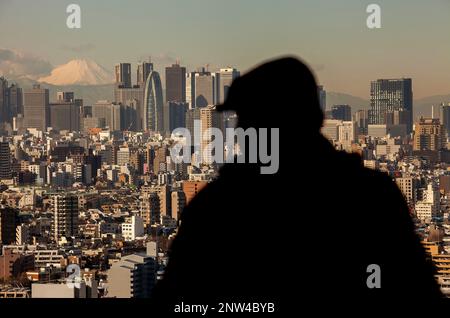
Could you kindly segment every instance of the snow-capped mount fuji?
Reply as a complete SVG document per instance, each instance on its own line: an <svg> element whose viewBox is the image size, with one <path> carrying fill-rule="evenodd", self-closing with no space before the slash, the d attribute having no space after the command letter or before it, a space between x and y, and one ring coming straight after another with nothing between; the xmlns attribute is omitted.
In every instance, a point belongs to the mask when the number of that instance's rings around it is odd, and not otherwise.
<svg viewBox="0 0 450 318"><path fill-rule="evenodd" d="M113 78L112 74L92 60L86 59L74 59L67 63L54 68L49 76L39 78L38 81L39 82L55 85L99 85L110 84L113 82Z"/></svg>

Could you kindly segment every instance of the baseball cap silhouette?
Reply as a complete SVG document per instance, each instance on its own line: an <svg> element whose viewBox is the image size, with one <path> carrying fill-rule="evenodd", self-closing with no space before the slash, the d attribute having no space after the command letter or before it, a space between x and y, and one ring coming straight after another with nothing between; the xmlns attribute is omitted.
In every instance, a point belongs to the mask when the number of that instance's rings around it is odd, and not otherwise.
<svg viewBox="0 0 450 318"><path fill-rule="evenodd" d="M309 128L318 131L322 125L323 119L323 113L320 107L317 85L314 76L308 67L295 57L285 57L264 63L234 80L228 92L226 99L223 104L215 106L217 111L235 111L239 117L238 127L280 127L294 122L298 124L299 120ZM301 118L297 115L301 113Z"/></svg>

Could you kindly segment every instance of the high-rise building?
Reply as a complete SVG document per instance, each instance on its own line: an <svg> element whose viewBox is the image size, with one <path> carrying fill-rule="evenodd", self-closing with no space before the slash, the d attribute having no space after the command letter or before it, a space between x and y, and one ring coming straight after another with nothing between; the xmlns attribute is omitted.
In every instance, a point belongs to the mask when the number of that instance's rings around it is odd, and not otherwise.
<svg viewBox="0 0 450 318"><path fill-rule="evenodd" d="M204 68L201 71L188 73L186 76L186 102L188 102L190 109L194 108L203 107L216 104L217 98L217 90L216 73L207 72Z"/></svg>
<svg viewBox="0 0 450 318"><path fill-rule="evenodd" d="M149 75L153 70L153 63L149 62L143 62L138 64L137 73L137 85L141 87L143 87L144 86Z"/></svg>
<svg viewBox="0 0 450 318"><path fill-rule="evenodd" d="M350 121L352 120L351 107L348 105L333 105L331 111L332 117L331 119L346 121Z"/></svg>
<svg viewBox="0 0 450 318"><path fill-rule="evenodd" d="M164 130L164 110L162 88L160 77L158 72L152 71L147 78L145 85L145 89L143 107L144 107L143 116L143 125L142 129L145 130L162 133Z"/></svg>
<svg viewBox="0 0 450 318"><path fill-rule="evenodd" d="M446 103L442 103L440 107L440 121L443 126L446 138L447 136L447 139L450 135L450 103L444 104Z"/></svg>
<svg viewBox="0 0 450 318"><path fill-rule="evenodd" d="M149 298L156 283L156 263L155 258L144 254L132 254L123 257L117 262L112 265L108 272L108 296L118 298Z"/></svg>
<svg viewBox="0 0 450 318"><path fill-rule="evenodd" d="M29 128L33 128L37 129L41 131L46 131L46 129L49 125L50 120L49 101L49 90L40 88L40 84L35 84L31 90L25 90L23 96L24 94L24 127Z"/></svg>
<svg viewBox="0 0 450 318"><path fill-rule="evenodd" d="M370 103L371 109L369 112L369 120L370 124L377 124L379 125L388 124L387 115L389 112L401 110L407 112L406 117L406 130L408 135L412 132L413 118L413 103L412 80L409 78L404 78L400 79L380 79L371 82L370 97Z"/></svg>
<svg viewBox="0 0 450 318"><path fill-rule="evenodd" d="M169 129L171 133L174 129L182 127L186 127L186 113L188 109L188 104L184 102L180 102L169 101L167 104L169 116Z"/></svg>
<svg viewBox="0 0 450 318"><path fill-rule="evenodd" d="M74 97L74 93L72 92L68 92L61 91L57 92L57 101L60 102L73 102L75 101Z"/></svg>
<svg viewBox="0 0 450 318"><path fill-rule="evenodd" d="M18 214L17 210L10 207L5 206L1 205L0 208L0 240L3 245L12 244L16 241L16 225Z"/></svg>
<svg viewBox="0 0 450 318"><path fill-rule="evenodd" d="M120 63L115 65L115 82L117 87L124 88L131 88L132 83L131 78L131 64L129 63Z"/></svg>
<svg viewBox="0 0 450 318"><path fill-rule="evenodd" d="M319 85L318 88L318 95L319 99L320 107L325 114L326 108L326 92L323 86L321 85Z"/></svg>
<svg viewBox="0 0 450 318"><path fill-rule="evenodd" d="M223 103L227 97L228 91L232 84L233 80L239 77L240 73L237 69L229 67L225 68L220 69L218 73L216 74L217 78L217 95L216 102L219 103Z"/></svg>
<svg viewBox="0 0 450 318"><path fill-rule="evenodd" d="M351 147L356 138L356 126L354 122L352 121L343 121L338 127L338 140L341 145L343 150L350 151L351 151Z"/></svg>
<svg viewBox="0 0 450 318"><path fill-rule="evenodd" d="M23 95L22 88L18 87L16 84L12 84L9 88L9 109L11 113L10 115L12 116L16 116L19 114L23 114Z"/></svg>
<svg viewBox="0 0 450 318"><path fill-rule="evenodd" d="M446 138L445 137L445 132L443 127L440 123L439 119L427 119L421 118L419 122L415 124L414 138L414 142L413 149L417 151L426 150L436 151L440 150L445 147Z"/></svg>
<svg viewBox="0 0 450 318"><path fill-rule="evenodd" d="M63 130L76 131L80 131L80 107L72 101L68 101L62 100L55 103L49 103L50 119L50 126L54 129L59 131Z"/></svg>
<svg viewBox="0 0 450 318"><path fill-rule="evenodd" d="M9 121L9 112L10 114L9 105L9 95L8 84L7 80L3 77L0 77L0 123L7 122Z"/></svg>
<svg viewBox="0 0 450 318"><path fill-rule="evenodd" d="M166 67L165 71L166 91L166 102L186 102L186 95L185 97L186 90L186 68L181 66L178 64L173 64L172 66Z"/></svg>
<svg viewBox="0 0 450 318"><path fill-rule="evenodd" d="M213 140L213 135L211 131L212 128L218 128L223 134L224 130L224 124L223 117L221 112L216 111L215 106L211 106L204 107L200 109L200 120L201 130L200 128L201 136L200 151L201 157L203 162L207 164L212 164L213 160L211 151L209 151L208 146Z"/></svg>
<svg viewBox="0 0 450 318"><path fill-rule="evenodd" d="M11 179L12 175L11 170L11 155L10 151L9 142L5 141L0 141L0 179Z"/></svg>
<svg viewBox="0 0 450 318"><path fill-rule="evenodd" d="M357 135L367 135L368 131L368 126L369 122L368 115L368 111L366 110L358 110L354 115L354 122L356 123L357 129Z"/></svg>
<svg viewBox="0 0 450 318"><path fill-rule="evenodd" d="M79 215L78 204L78 200L77 196L70 194L64 194L62 195L55 195L53 199L54 216L53 221L53 231L55 240L58 241L62 237L70 237L78 235L78 219Z"/></svg>

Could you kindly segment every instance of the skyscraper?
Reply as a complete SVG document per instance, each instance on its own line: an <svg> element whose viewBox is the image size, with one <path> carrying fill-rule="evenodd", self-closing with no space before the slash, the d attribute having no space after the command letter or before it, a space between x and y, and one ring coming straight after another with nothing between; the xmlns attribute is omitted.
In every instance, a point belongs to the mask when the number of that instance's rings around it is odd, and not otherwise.
<svg viewBox="0 0 450 318"><path fill-rule="evenodd" d="M231 85L233 80L237 78L240 74L238 70L237 69L228 67L229 68L224 68L220 69L216 76L217 76L218 80L217 81L217 103L223 103L226 98L229 89Z"/></svg>
<svg viewBox="0 0 450 318"><path fill-rule="evenodd" d="M129 63L120 63L115 65L115 78L116 86L122 88L131 88L131 64Z"/></svg>
<svg viewBox="0 0 450 318"><path fill-rule="evenodd" d="M186 93L186 68L182 67L178 64L173 64L172 66L166 67L165 71L166 91L166 102L185 102L186 100L185 91Z"/></svg>
<svg viewBox="0 0 450 318"><path fill-rule="evenodd" d="M201 71L188 73L186 77L186 100L189 104L189 109L200 107L204 107L216 104L217 92L216 73L207 72L204 68Z"/></svg>
<svg viewBox="0 0 450 318"><path fill-rule="evenodd" d="M153 70L153 63L149 62L143 62L138 64L137 73L137 85L144 87L142 86L144 86L149 75Z"/></svg>
<svg viewBox="0 0 450 318"><path fill-rule="evenodd" d="M10 151L9 142L5 141L0 141L0 179L11 179L12 176L11 171L11 158Z"/></svg>
<svg viewBox="0 0 450 318"><path fill-rule="evenodd" d="M347 121L351 121L351 116L352 118L351 111L351 107L348 105L333 105L331 110L332 118L333 119Z"/></svg>
<svg viewBox="0 0 450 318"><path fill-rule="evenodd" d="M3 77L0 77L0 123L7 122L9 118L9 112L10 114L9 105L9 95L8 84L7 80Z"/></svg>
<svg viewBox="0 0 450 318"><path fill-rule="evenodd" d="M35 128L44 132L48 126L50 121L49 102L49 90L40 88L41 85L35 84L31 90L24 90L24 121L25 119L24 127L31 128Z"/></svg>
<svg viewBox="0 0 450 318"><path fill-rule="evenodd" d="M12 84L9 88L9 109L12 117L17 116L17 114L23 114L23 95L22 88L18 87L16 84Z"/></svg>
<svg viewBox="0 0 450 318"><path fill-rule="evenodd" d="M53 225L54 237L57 242L62 236L69 237L77 235L78 231L78 218L79 214L78 205L78 200L77 196L69 194L65 194L61 195L55 195L53 199L54 214Z"/></svg>
<svg viewBox="0 0 450 318"><path fill-rule="evenodd" d="M387 114L394 111L402 110L407 112L406 119L406 128L407 134L412 133L413 115L413 103L412 80L409 78L404 78L400 79L380 79L371 82L370 97L370 103L371 109L369 113L369 120L370 124L387 124Z"/></svg>
<svg viewBox="0 0 450 318"><path fill-rule="evenodd" d="M184 102L180 102L169 101L167 104L169 116L169 129L171 133L174 129L182 127L186 127L186 113L188 109L188 104Z"/></svg>
<svg viewBox="0 0 450 318"><path fill-rule="evenodd" d="M164 130L163 98L161 81L158 72L152 71L147 78L145 85L144 101L143 106L144 106L143 119L143 130L150 130L150 131L162 133Z"/></svg>
<svg viewBox="0 0 450 318"><path fill-rule="evenodd" d="M440 121L443 126L446 138L447 136L447 139L450 135L450 103L447 104L443 103L442 103L440 107Z"/></svg>
<svg viewBox="0 0 450 318"><path fill-rule="evenodd" d="M319 85L318 88L318 94L320 106L323 112L325 113L326 109L326 92L323 86L321 85Z"/></svg>
<svg viewBox="0 0 450 318"><path fill-rule="evenodd" d="M212 134L210 129L215 128L219 129L224 132L223 124L224 124L223 120L222 113L216 111L215 106L208 106L200 109L201 133L202 139L201 137L200 151L201 157L203 162L207 164L213 164L213 159L212 154L209 148L209 144L213 141Z"/></svg>

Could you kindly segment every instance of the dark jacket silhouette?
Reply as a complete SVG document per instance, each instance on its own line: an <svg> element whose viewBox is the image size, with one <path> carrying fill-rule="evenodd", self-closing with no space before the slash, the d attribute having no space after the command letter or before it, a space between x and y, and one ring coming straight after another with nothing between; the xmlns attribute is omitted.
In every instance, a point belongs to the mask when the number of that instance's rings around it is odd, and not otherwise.
<svg viewBox="0 0 450 318"><path fill-rule="evenodd" d="M424 253L402 194L387 174L363 168L361 157L336 151L320 133L323 117L318 100L316 83L310 70L296 58L283 58L261 65L234 81L224 104L219 106L219 110L235 110L239 117L238 127L278 127L280 131L280 167L276 174L260 174L260 164L225 164L220 172L220 177L200 192L183 211L179 231L172 245L165 276L155 290L155 303L174 303L181 296L187 297L248 296L271 296L293 306L307 305L313 300L325 302L338 301L351 304L359 299L369 301L377 299L391 300L438 299L441 295L433 276L434 270ZM379 265L381 272L381 288L368 288L367 280L371 273L367 271L370 264Z"/></svg>

